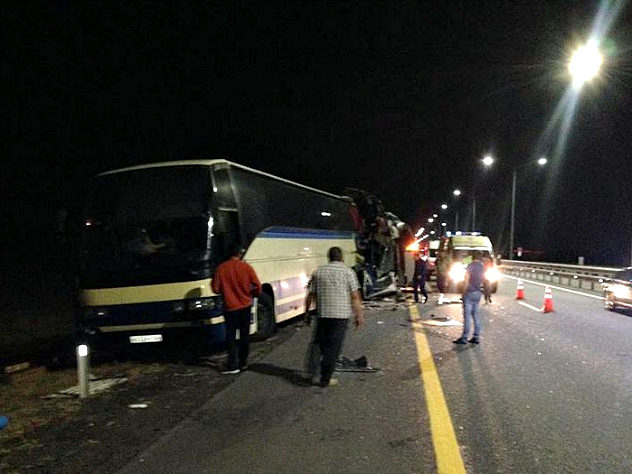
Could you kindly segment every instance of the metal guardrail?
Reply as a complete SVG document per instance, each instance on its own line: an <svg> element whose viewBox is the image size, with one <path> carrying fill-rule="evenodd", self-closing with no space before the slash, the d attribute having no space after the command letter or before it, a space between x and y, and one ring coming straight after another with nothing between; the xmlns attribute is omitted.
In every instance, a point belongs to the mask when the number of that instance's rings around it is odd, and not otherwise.
<svg viewBox="0 0 632 474"><path fill-rule="evenodd" d="M613 275L622 268L561 264L541 262L533 262L510 260L503 260L500 265L502 271L508 274L517 276L523 278L528 278L536 280L584 290L601 292L602 288L601 284L605 280L613 277Z"/></svg>

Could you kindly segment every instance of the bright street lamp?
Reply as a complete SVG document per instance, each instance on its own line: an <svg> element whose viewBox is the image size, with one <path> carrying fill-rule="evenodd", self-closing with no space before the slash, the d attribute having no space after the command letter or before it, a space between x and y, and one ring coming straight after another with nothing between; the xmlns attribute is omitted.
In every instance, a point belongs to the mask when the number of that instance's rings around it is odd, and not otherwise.
<svg viewBox="0 0 632 474"><path fill-rule="evenodd" d="M573 85L576 89L580 88L583 84L591 79L597 74L602 63L603 59L595 43L591 42L586 45L578 49L572 56L568 66L568 69L573 79Z"/></svg>
<svg viewBox="0 0 632 474"><path fill-rule="evenodd" d="M484 157L482 161L484 165L488 167L492 165L494 163L494 159L490 156L488 155Z"/></svg>
<svg viewBox="0 0 632 474"><path fill-rule="evenodd" d="M539 161L537 163L541 166L545 165L547 162L547 158L543 157L541 157L541 158L537 160Z"/></svg>
<svg viewBox="0 0 632 474"><path fill-rule="evenodd" d="M446 210L448 207L448 205L446 204L441 204L441 208L442 210Z"/></svg>

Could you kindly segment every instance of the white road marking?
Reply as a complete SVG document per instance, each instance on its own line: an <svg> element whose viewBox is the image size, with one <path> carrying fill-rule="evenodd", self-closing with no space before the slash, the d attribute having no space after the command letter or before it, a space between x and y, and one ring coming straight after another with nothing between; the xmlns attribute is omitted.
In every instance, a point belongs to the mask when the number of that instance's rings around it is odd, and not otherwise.
<svg viewBox="0 0 632 474"><path fill-rule="evenodd" d="M516 280L521 280L524 282L533 284L545 287L548 286L551 288L562 291L578 295L592 298L600 300L603 300L603 297L578 291L556 286L550 285L551 284L542 283L515 277L503 274L503 278L508 278Z"/></svg>
<svg viewBox="0 0 632 474"><path fill-rule="evenodd" d="M535 310L533 311L541 312L541 308L538 308L529 304L523 302L519 302L519 304L529 308L530 309Z"/></svg>

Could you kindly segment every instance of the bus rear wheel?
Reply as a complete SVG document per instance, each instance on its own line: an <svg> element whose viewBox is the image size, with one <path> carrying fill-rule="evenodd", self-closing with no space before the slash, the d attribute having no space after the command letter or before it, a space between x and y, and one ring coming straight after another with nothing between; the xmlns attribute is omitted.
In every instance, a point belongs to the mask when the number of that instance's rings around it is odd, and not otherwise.
<svg viewBox="0 0 632 474"><path fill-rule="evenodd" d="M257 331L256 338L262 340L269 338L276 332L276 324L273 301L269 294L263 293L258 297L257 308Z"/></svg>

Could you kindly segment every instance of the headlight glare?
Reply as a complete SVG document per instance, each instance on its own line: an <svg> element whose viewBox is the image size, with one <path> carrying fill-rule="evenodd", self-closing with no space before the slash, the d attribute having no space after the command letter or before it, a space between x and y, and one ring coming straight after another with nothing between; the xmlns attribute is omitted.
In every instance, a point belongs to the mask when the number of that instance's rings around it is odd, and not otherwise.
<svg viewBox="0 0 632 474"><path fill-rule="evenodd" d="M618 284L616 284L612 286L612 293L618 298L627 298L630 296L631 290L630 288L624 285Z"/></svg>
<svg viewBox="0 0 632 474"><path fill-rule="evenodd" d="M460 282L464 280L466 271L465 267L459 262L456 262L451 268L449 274L451 279L455 282Z"/></svg>
<svg viewBox="0 0 632 474"><path fill-rule="evenodd" d="M490 282L495 282L499 280L500 278L500 273L497 268L490 268L486 271L485 276L485 278Z"/></svg>

